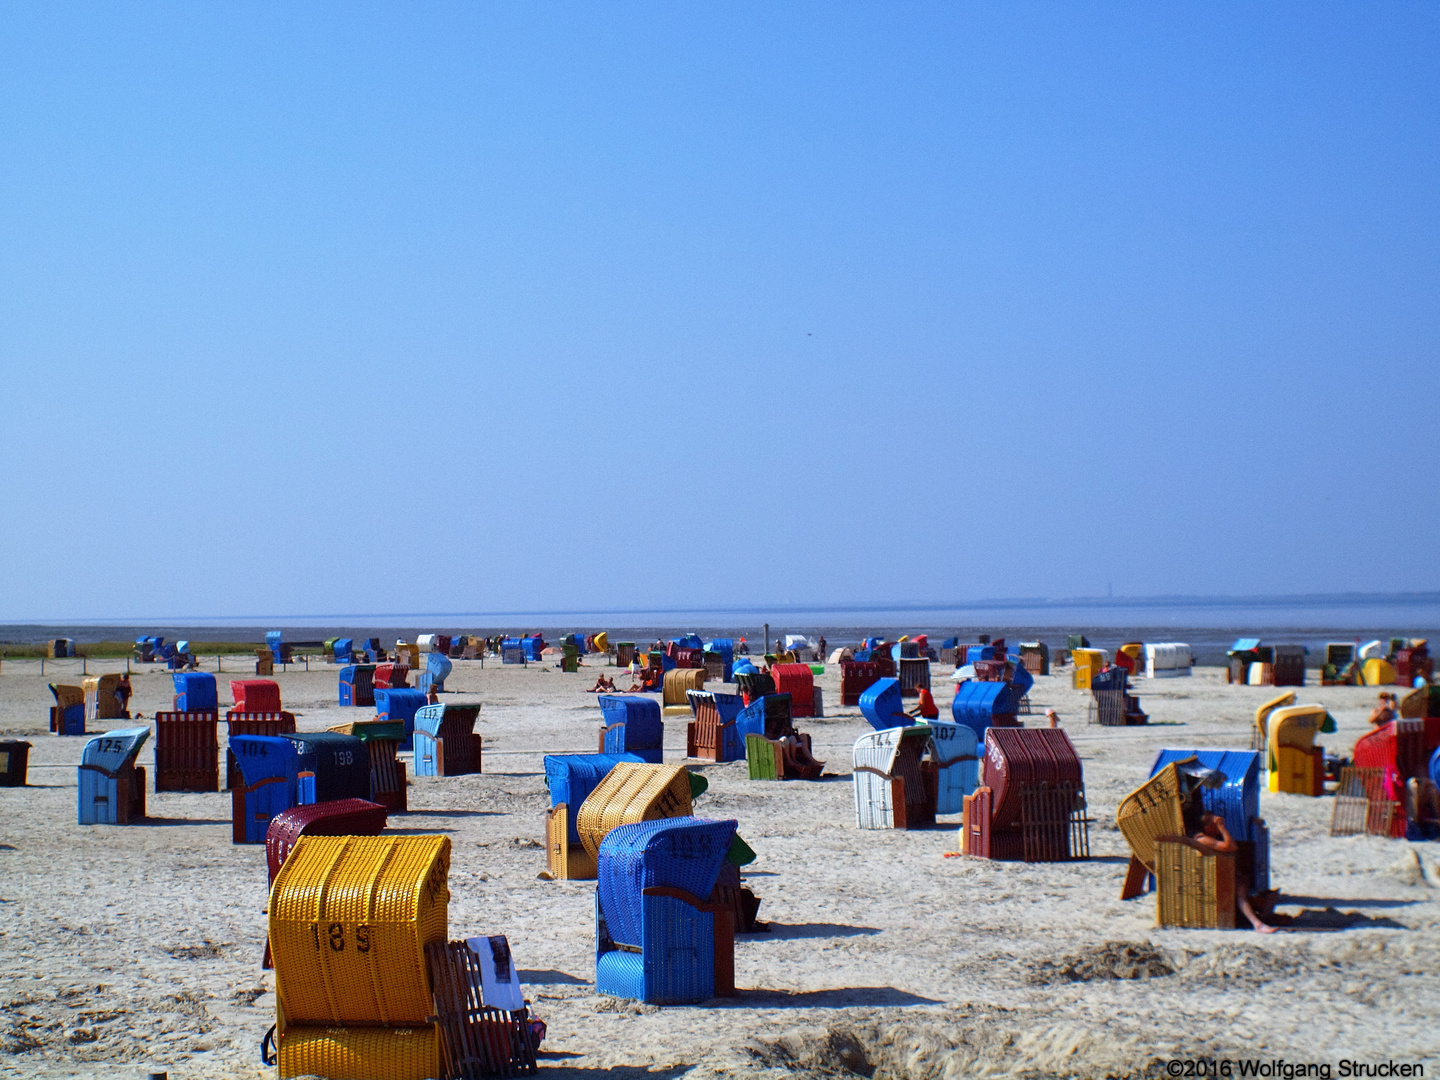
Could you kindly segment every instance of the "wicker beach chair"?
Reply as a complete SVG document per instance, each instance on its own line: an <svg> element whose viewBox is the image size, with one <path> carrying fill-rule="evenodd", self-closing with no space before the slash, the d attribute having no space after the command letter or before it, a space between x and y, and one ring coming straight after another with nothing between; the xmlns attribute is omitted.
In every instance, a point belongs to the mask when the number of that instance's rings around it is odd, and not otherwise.
<svg viewBox="0 0 1440 1080"><path fill-rule="evenodd" d="M401 742L401 750L413 750L413 735L415 728L415 717L419 709L427 705L427 696L422 690L403 687L375 691L376 719L382 720L399 721L404 724L404 736Z"/></svg>
<svg viewBox="0 0 1440 1080"><path fill-rule="evenodd" d="M232 843L264 843L266 830L274 816L294 806L351 798L367 799L370 793L369 751L365 742L357 737L330 732L287 734L276 736L233 736L229 744L240 773L240 782L232 787Z"/></svg>
<svg viewBox="0 0 1440 1080"><path fill-rule="evenodd" d="M664 672L662 688L662 707L667 712L689 712L687 692L691 690L703 690L707 671L702 667L678 667Z"/></svg>
<svg viewBox="0 0 1440 1080"><path fill-rule="evenodd" d="M1399 704L1399 717L1409 719L1440 718L1440 685L1431 685L1427 684L1414 688L1405 694Z"/></svg>
<svg viewBox="0 0 1440 1080"><path fill-rule="evenodd" d="M403 734L403 724L396 721L358 721L328 728L331 733L354 736L366 744L369 762L369 793L364 797L392 812L404 812L408 810L408 794L405 765L396 756Z"/></svg>
<svg viewBox="0 0 1440 1080"><path fill-rule="evenodd" d="M50 731L58 735L69 736L86 734L85 711L85 695L82 687L62 684L49 684L49 688L57 704L49 709Z"/></svg>
<svg viewBox="0 0 1440 1080"><path fill-rule="evenodd" d="M338 704L342 706L373 707L375 703L375 690L374 679L376 664L357 664L343 667L339 673L338 688Z"/></svg>
<svg viewBox="0 0 1440 1080"><path fill-rule="evenodd" d="M445 680L453 669L453 663L444 653L433 651L426 655L425 671L420 674L417 685L418 690L427 695L432 690L438 693L445 692Z"/></svg>
<svg viewBox="0 0 1440 1080"><path fill-rule="evenodd" d="M173 673L172 680L174 687L173 710L179 713L213 713L218 716L219 711L217 681L213 674L203 672Z"/></svg>
<svg viewBox="0 0 1440 1080"><path fill-rule="evenodd" d="M735 834L736 821L704 821L688 817L622 826L607 835L599 853L596 901L596 991L655 1004L693 1003L734 994L733 913L727 904L709 901Z"/></svg>
<svg viewBox="0 0 1440 1080"><path fill-rule="evenodd" d="M931 748L929 727L924 724L872 732L857 738L853 748L853 787L857 827L861 830L922 827L934 824L938 782L936 763L927 755Z"/></svg>
<svg viewBox="0 0 1440 1080"><path fill-rule="evenodd" d="M272 680L262 679L248 679L246 680L231 680L230 687L234 702L232 711L238 713L279 713L282 709L278 684Z"/></svg>
<svg viewBox="0 0 1440 1080"><path fill-rule="evenodd" d="M85 678L82 682L86 721L113 719L130 719L123 699L128 698L129 684L129 675L112 673Z"/></svg>
<svg viewBox="0 0 1440 1080"><path fill-rule="evenodd" d="M776 664L771 669L771 676L774 682L776 693L789 694L791 698L791 715L793 719L813 716L814 673L808 664L795 663L793 664Z"/></svg>
<svg viewBox="0 0 1440 1080"><path fill-rule="evenodd" d="M214 792L219 791L218 711L158 711L154 716L155 730L155 791Z"/></svg>
<svg viewBox="0 0 1440 1080"><path fill-rule="evenodd" d="M660 705L654 699L637 695L607 695L597 697L602 719L598 743L598 752L604 754L634 753L649 763L659 764L663 759L664 728Z"/></svg>
<svg viewBox="0 0 1440 1080"><path fill-rule="evenodd" d="M899 678L888 677L875 680L860 696L859 707L864 718L878 731L913 725L915 720L905 713Z"/></svg>
<svg viewBox="0 0 1440 1080"><path fill-rule="evenodd" d="M544 759L545 776L551 802L545 821L548 873L555 880L593 879L596 871L595 858L582 843L578 829L578 815L582 804L616 764L622 762L645 763L635 754L572 755L547 755Z"/></svg>
<svg viewBox="0 0 1440 1080"><path fill-rule="evenodd" d="M758 671L739 672L735 676L735 680L740 689L742 698L747 706L759 698L764 696L773 695L777 692L773 678L768 672Z"/></svg>
<svg viewBox="0 0 1440 1080"><path fill-rule="evenodd" d="M687 757L719 763L744 759L745 745L737 726L738 716L743 707L742 698L738 695L690 690L687 695L694 717L687 726Z"/></svg>
<svg viewBox="0 0 1440 1080"><path fill-rule="evenodd" d="M32 743L21 740L0 740L0 787L25 787L27 782L28 756Z"/></svg>
<svg viewBox="0 0 1440 1080"><path fill-rule="evenodd" d="M988 844L991 858L1043 862L1089 858L1089 852L1083 768L1069 736L1061 729L1028 729L995 726L987 729L980 783L990 791L991 813Z"/></svg>
<svg viewBox="0 0 1440 1080"><path fill-rule="evenodd" d="M840 706L845 707L858 706L862 694L872 685L882 677L879 663L867 661L842 660L840 664L841 671L840 690Z"/></svg>
<svg viewBox="0 0 1440 1080"><path fill-rule="evenodd" d="M1251 750L1263 751L1268 748L1268 722L1271 715L1278 709L1294 705L1296 701L1296 694L1292 691L1287 691L1262 704L1255 710L1252 731Z"/></svg>
<svg viewBox="0 0 1440 1080"><path fill-rule="evenodd" d="M769 694L754 700L738 713L736 719L736 735L744 739L749 778L755 780L817 779L822 775L824 763L813 758L811 736L795 730L790 713L791 700L789 694Z"/></svg>
<svg viewBox="0 0 1440 1080"><path fill-rule="evenodd" d="M902 657L897 660L897 675L902 698L918 697L920 689L929 689L931 686L929 657L918 656L916 657Z"/></svg>
<svg viewBox="0 0 1440 1080"><path fill-rule="evenodd" d="M1268 785L1270 791L1315 796L1323 795L1325 774L1323 748L1314 744L1316 734L1326 727L1329 718L1324 705L1294 705L1277 709L1269 716L1267 741L1268 753Z"/></svg>
<svg viewBox="0 0 1440 1080"><path fill-rule="evenodd" d="M384 689L408 689L408 682L409 666L403 663L392 662L376 663L372 678L372 694L376 691Z"/></svg>
<svg viewBox="0 0 1440 1080"><path fill-rule="evenodd" d="M1155 775L1172 762L1187 770L1203 770L1212 775L1194 789L1190 797L1198 800L1202 811L1218 815L1224 820L1227 829L1240 846L1235 863L1257 892L1269 889L1269 833L1265 821L1260 816L1261 767L1262 755L1254 750L1162 749L1152 765L1151 776Z"/></svg>
<svg viewBox="0 0 1440 1080"><path fill-rule="evenodd" d="M605 836L619 825L691 815L696 780L703 781L680 766L622 761L615 763L584 799L577 812L575 831L585 851L594 859Z"/></svg>
<svg viewBox="0 0 1440 1080"><path fill-rule="evenodd" d="M415 775L442 777L463 775L483 772L482 737L473 730L482 707L478 704L437 704L422 707L415 712L413 738Z"/></svg>
<svg viewBox="0 0 1440 1080"><path fill-rule="evenodd" d="M449 838L441 836L300 836L280 870L271 891L269 929L276 976L277 1016L275 1035L281 1077L306 1074L420 1080L447 1075L425 947L447 939Z"/></svg>
<svg viewBox="0 0 1440 1080"><path fill-rule="evenodd" d="M1090 689L1092 677L1103 669L1106 662L1106 655L1103 650L1084 648L1071 649L1071 660L1073 665L1072 678L1072 688L1086 690Z"/></svg>
<svg viewBox="0 0 1440 1080"><path fill-rule="evenodd" d="M92 739L84 746L77 774L78 798L78 823L84 825L102 824L123 825L138 823L145 818L145 770L134 763L150 732L148 726L111 731Z"/></svg>
<svg viewBox="0 0 1440 1080"><path fill-rule="evenodd" d="M1405 718L1401 717L1368 732L1356 741L1353 751L1353 765L1368 778L1364 781L1367 800L1375 804L1370 814L1382 813L1381 804L1390 804L1390 837L1401 838L1407 834L1409 822L1405 807L1404 792L1407 780L1430 778L1431 762L1440 745L1440 718ZM1349 790L1339 793L1352 799L1357 797L1352 779ZM1379 786L1369 777L1379 775Z"/></svg>
<svg viewBox="0 0 1440 1080"><path fill-rule="evenodd" d="M970 680L957 686L951 709L953 722L969 726L975 733L978 745L982 744L989 727L1015 727L1020 724L1017 718L1020 707L1019 695L1014 684L1005 682L989 682Z"/></svg>

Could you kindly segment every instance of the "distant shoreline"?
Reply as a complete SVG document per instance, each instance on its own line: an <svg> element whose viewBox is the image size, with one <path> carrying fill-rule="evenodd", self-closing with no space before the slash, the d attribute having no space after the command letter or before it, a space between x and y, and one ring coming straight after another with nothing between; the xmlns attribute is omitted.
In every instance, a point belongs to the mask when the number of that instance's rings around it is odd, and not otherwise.
<svg viewBox="0 0 1440 1080"><path fill-rule="evenodd" d="M1077 620L1067 614L1072 611L1182 610L1189 609L1252 611L1281 609L1300 610L1323 608L1426 608L1440 615L1440 591L1425 592L1276 594L1245 596L1160 595L1139 597L1001 598L973 601L667 607L511 609L490 611L275 614L228 616L163 616L114 618L16 619L0 625L0 633L12 626L128 626L166 623L189 626L239 626L268 624L276 626L363 625L427 626L433 623L495 620L541 625L544 619L556 619L555 626L580 620L638 625L632 618L647 615L645 622L670 623L655 616L686 616L676 626L707 616L730 616L726 621L749 622L757 618L791 622L810 621L822 625L848 625L869 620L817 621L814 616L863 616L920 615L950 612L992 613L1028 611L1067 615L1061 622L1040 621L1036 625L1066 625Z"/></svg>

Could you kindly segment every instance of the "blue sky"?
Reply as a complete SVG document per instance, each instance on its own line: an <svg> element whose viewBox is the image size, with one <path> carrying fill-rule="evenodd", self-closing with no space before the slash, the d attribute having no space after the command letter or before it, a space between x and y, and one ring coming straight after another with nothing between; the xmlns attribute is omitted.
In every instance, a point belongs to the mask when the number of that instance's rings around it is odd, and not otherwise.
<svg viewBox="0 0 1440 1080"><path fill-rule="evenodd" d="M1431 5L347 5L11 5L0 9L0 449L1 619L950 601L983 597L1380 591L1438 588L1435 407L1440 381L1440 10Z"/></svg>

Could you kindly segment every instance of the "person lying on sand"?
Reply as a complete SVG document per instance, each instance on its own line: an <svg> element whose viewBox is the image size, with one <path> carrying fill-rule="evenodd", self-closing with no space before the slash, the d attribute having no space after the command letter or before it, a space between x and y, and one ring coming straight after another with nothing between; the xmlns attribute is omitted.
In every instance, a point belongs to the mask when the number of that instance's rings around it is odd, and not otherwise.
<svg viewBox="0 0 1440 1080"><path fill-rule="evenodd" d="M1212 813L1205 813L1201 819L1201 830L1191 838L1196 844L1219 853L1227 854L1238 852L1239 846L1227 829L1222 817ZM1257 933L1274 933L1276 928L1263 922L1253 906L1249 879L1237 868L1235 879L1237 904Z"/></svg>

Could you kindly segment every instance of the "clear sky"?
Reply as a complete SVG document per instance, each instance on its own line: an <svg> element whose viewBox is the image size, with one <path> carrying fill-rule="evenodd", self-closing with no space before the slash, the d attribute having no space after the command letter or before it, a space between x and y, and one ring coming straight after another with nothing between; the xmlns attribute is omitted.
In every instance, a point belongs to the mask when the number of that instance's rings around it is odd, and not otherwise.
<svg viewBox="0 0 1440 1080"><path fill-rule="evenodd" d="M306 4L9 4L0 9L0 567L0 620L965 600L985 597L1374 591L1440 588L1436 442L1440 431L1440 8L1433 4Z"/></svg>

